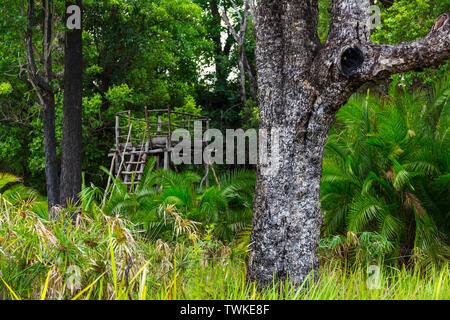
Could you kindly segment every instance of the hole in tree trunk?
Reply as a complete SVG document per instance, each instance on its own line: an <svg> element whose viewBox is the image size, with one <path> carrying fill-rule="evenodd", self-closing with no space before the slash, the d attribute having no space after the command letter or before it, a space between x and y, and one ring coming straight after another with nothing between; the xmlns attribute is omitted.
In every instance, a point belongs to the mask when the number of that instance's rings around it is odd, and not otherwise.
<svg viewBox="0 0 450 320"><path fill-rule="evenodd" d="M364 57L362 52L359 48L355 47L356 48L349 48L345 50L342 54L341 59L341 71L345 76L349 76L356 73L359 67L363 64L364 60Z"/></svg>

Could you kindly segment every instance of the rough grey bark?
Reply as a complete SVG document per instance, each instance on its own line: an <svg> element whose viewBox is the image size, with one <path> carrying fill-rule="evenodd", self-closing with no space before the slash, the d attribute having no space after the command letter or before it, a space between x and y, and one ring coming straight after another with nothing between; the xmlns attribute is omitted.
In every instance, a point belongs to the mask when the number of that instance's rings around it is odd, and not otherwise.
<svg viewBox="0 0 450 320"><path fill-rule="evenodd" d="M327 42L322 46L317 33L318 15L318 0L259 0L256 14L258 26L256 31L260 124L260 129L266 129L268 133L277 128L280 136L278 170L263 176L265 164L259 163L255 196L248 275L249 280L257 280L260 285L271 284L274 278L285 279L287 275L296 284L302 283L311 271L318 267L317 249L322 219L320 200L320 185L324 148L337 111L361 85L370 80L385 78L392 74L436 65L450 56L450 27L449 16L445 16L445 21L434 26L429 35L420 40L395 46L374 43L370 42L369 15L370 0L331 0L330 9L331 24Z"/></svg>
<svg viewBox="0 0 450 320"><path fill-rule="evenodd" d="M63 131L62 144L61 175L60 183L61 187L61 205L66 206L69 200L77 203L82 184L82 29L76 29L72 30L67 30L65 34L65 58L64 81ZM66 8L74 4L82 8L82 0L66 1ZM67 22L68 16L65 17Z"/></svg>
<svg viewBox="0 0 450 320"><path fill-rule="evenodd" d="M42 1L43 15L42 29L43 33L42 40L42 53L41 58L42 70L40 73L37 67L34 55L35 49L33 45L33 30L35 14L34 1L29 0L28 7L28 23L26 35L27 57L27 69L30 81L36 89L41 104L43 108L43 122L44 140L45 166L48 206L49 210L59 203L58 166L56 151L57 141L55 131L55 101L53 89L50 84L53 79L52 62L52 46L54 38L53 23L53 1L49 0Z"/></svg>

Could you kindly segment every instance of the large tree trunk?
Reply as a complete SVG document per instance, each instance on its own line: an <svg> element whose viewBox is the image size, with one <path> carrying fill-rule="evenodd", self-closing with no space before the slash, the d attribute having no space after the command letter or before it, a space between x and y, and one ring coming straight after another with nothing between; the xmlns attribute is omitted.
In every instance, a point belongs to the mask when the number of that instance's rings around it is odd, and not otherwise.
<svg viewBox="0 0 450 320"><path fill-rule="evenodd" d="M258 27L256 32L258 80L260 108L260 128L273 133L277 131L280 137L278 147L278 167L274 170L265 170L268 164L259 163L254 208L253 225L248 273L248 279L258 281L260 285L271 284L274 277L283 281L287 275L292 282L299 284L318 266L317 248L322 218L320 203L320 185L324 148L337 111L362 84L370 80L385 78L394 73L435 65L450 56L449 19L425 38L414 42L391 46L370 43L369 14L369 0L332 0L330 8L331 22L329 35L325 45L321 45L317 34L318 14L317 0L259 0L257 14ZM274 157L276 148L272 145L268 156Z"/></svg>
<svg viewBox="0 0 450 320"><path fill-rule="evenodd" d="M65 36L65 60L64 83L63 129L62 148L61 181L61 205L66 206L68 201L78 202L78 195L81 191L82 179L82 29L75 29L71 30L67 30ZM81 10L82 0L75 1L66 1L66 8L74 4L78 5Z"/></svg>
<svg viewBox="0 0 450 320"><path fill-rule="evenodd" d="M260 128L272 133L277 129L280 139L278 149L279 154L277 170L262 174L263 168L259 168L254 205L253 229L251 243L253 244L248 269L250 279L269 284L274 276L280 279L286 278L288 274L291 279L300 280L318 263L316 252L321 222L319 191L322 152L326 141L327 129L309 134L307 129L311 121L312 109L315 97L310 90L302 89L303 81L309 81L307 63L319 46L319 38L307 26L315 26L318 22L318 8L302 1L265 1L261 1L259 5L256 55L258 72L260 111Z"/></svg>

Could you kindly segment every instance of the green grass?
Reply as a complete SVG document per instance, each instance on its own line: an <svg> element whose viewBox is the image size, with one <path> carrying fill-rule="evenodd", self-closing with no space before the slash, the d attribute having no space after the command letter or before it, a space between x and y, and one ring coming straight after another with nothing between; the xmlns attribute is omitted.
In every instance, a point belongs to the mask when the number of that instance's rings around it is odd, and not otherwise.
<svg viewBox="0 0 450 320"><path fill-rule="evenodd" d="M202 234L189 228L189 234L181 232L173 242L149 241L136 232L132 224L126 219L104 215L99 209L84 214L76 227L62 219L51 222L40 217L33 210L36 204L29 201L22 201L13 205L0 195L0 299L108 299L159 300L192 299L196 300L223 299L253 300L292 299L314 300L319 299L450 299L448 264L439 269L431 268L424 271L417 267L410 270L400 270L386 266L382 268L379 289L370 289L367 282L369 277L366 267L342 268L337 260L327 260L317 272L315 278L297 288L287 282L258 290L255 284L245 281L247 249L246 242L235 241L226 245L214 239L211 233ZM187 221L179 220L177 230Z"/></svg>
<svg viewBox="0 0 450 320"><path fill-rule="evenodd" d="M363 269L347 271L328 265L321 267L317 275L316 282L309 282L302 287L296 288L287 282L279 286L275 285L261 291L257 290L255 284L245 282L245 268L241 266L232 264L225 266L217 264L204 270L200 268L191 272L180 272L176 279L172 277L169 282L172 286L168 291L167 286L154 287L145 298L152 299L167 299L174 298L172 292L182 292L176 297L182 299L221 300L225 299L250 300L277 300L281 299L296 300L363 300L372 299L376 300L399 299L449 299L450 295L448 291L449 282L448 269L443 269L427 276L421 275L419 271L393 270L383 270L381 278L381 284L379 289L369 289L367 282L367 272Z"/></svg>

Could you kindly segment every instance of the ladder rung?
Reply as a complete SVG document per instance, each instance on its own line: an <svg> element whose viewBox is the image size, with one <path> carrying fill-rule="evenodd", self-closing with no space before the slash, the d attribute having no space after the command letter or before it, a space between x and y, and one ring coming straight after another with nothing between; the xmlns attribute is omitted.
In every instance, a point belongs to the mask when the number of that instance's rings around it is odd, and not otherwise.
<svg viewBox="0 0 450 320"><path fill-rule="evenodd" d="M142 171L136 171L132 172L124 171L120 173L126 175L137 174L141 174L144 172Z"/></svg>
<svg viewBox="0 0 450 320"><path fill-rule="evenodd" d="M153 149L155 150L143 151L130 151L126 153L129 154L140 154L144 155L145 154L160 153L166 151L163 149Z"/></svg>

